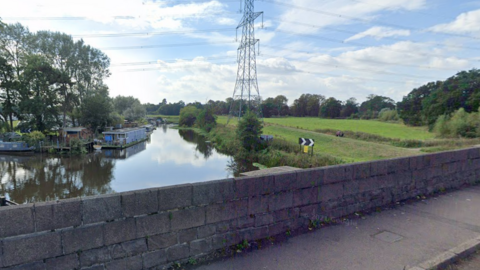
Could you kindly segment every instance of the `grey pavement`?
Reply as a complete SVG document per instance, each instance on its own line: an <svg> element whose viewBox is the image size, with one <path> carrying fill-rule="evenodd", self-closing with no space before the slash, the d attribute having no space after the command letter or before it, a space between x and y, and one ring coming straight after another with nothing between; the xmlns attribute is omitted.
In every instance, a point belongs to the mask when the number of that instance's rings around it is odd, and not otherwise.
<svg viewBox="0 0 480 270"><path fill-rule="evenodd" d="M480 235L480 186L474 186L412 203L408 203L391 209L373 213L366 216L362 219L355 219L340 225L326 227L304 234L289 238L288 240L263 249L253 251L198 267L202 270L249 269L273 269L277 270L298 269L307 270L312 269L319 270L360 270L364 269L399 270L417 265Z"/></svg>

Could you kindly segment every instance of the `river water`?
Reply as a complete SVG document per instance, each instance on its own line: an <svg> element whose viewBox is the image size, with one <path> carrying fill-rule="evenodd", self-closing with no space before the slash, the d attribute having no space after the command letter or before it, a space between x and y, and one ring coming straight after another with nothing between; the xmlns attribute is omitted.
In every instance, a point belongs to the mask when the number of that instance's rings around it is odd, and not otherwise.
<svg viewBox="0 0 480 270"><path fill-rule="evenodd" d="M157 187L227 178L236 175L240 171L250 170L253 168L238 169L240 166L230 156L220 153L202 137L189 130L182 130L172 129L167 126L160 126L154 131L149 140L122 150L104 150L82 156L62 157L37 154L30 156L18 156L0 155L0 195L19 203L35 202L120 192L148 188Z"/></svg>

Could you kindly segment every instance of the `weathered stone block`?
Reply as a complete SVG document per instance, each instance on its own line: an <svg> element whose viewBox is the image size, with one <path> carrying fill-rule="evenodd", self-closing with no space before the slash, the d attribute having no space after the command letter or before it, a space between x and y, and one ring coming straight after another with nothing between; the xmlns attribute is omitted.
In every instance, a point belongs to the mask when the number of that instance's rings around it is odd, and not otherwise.
<svg viewBox="0 0 480 270"><path fill-rule="evenodd" d="M265 225L269 225L274 223L274 217L272 214L268 213L264 214L258 215L255 216L255 227L260 227Z"/></svg>
<svg viewBox="0 0 480 270"><path fill-rule="evenodd" d="M478 148L471 148L464 151L467 151L467 155L468 159L479 159L480 157L480 148L476 147Z"/></svg>
<svg viewBox="0 0 480 270"><path fill-rule="evenodd" d="M103 236L103 224L96 224L92 225L79 228L75 228L62 231L64 254L68 254L82 250L86 250L103 246L104 245Z"/></svg>
<svg viewBox="0 0 480 270"><path fill-rule="evenodd" d="M83 208L83 223L86 224L98 222L103 221L108 221L121 218L122 217L121 196L117 194L110 195L99 195L101 196L82 198Z"/></svg>
<svg viewBox="0 0 480 270"><path fill-rule="evenodd" d="M147 189L131 192L122 193L121 198L123 213L125 217L130 217L147 214L150 214L158 212L158 189Z"/></svg>
<svg viewBox="0 0 480 270"><path fill-rule="evenodd" d="M189 245L187 244L181 244L169 248L166 250L167 256L167 261L171 262L175 261L189 257L190 253Z"/></svg>
<svg viewBox="0 0 480 270"><path fill-rule="evenodd" d="M323 169L324 173L323 185L331 184L346 181L351 180L352 176L352 174L346 172L348 172L352 172L349 170L347 171L347 167L345 166L337 165L339 166L330 166Z"/></svg>
<svg viewBox="0 0 480 270"><path fill-rule="evenodd" d="M268 226L268 232L269 236L273 236L277 235L284 234L289 230L290 230L291 222L290 220L286 220L286 221L279 222Z"/></svg>
<svg viewBox="0 0 480 270"><path fill-rule="evenodd" d="M176 209L187 207L192 205L192 193L193 189L191 184L184 184L186 185L181 185L165 187L158 189L159 211L173 210Z"/></svg>
<svg viewBox="0 0 480 270"><path fill-rule="evenodd" d="M250 228L239 231L239 236L240 240L242 240L251 241L265 238L269 236L268 229L268 228L269 227L266 226L262 227Z"/></svg>
<svg viewBox="0 0 480 270"><path fill-rule="evenodd" d="M300 206L318 203L318 189L322 187L314 187L312 188L302 189L294 191L293 200L293 207Z"/></svg>
<svg viewBox="0 0 480 270"><path fill-rule="evenodd" d="M27 204L28 205L23 205L4 207L0 207L0 219L2 224L0 227L0 238L30 233L34 233L34 228L33 205Z"/></svg>
<svg viewBox="0 0 480 270"><path fill-rule="evenodd" d="M242 177L234 179L235 189L235 198L239 199L244 198L266 194L273 193L274 187L274 175L266 175L268 176L248 177Z"/></svg>
<svg viewBox="0 0 480 270"><path fill-rule="evenodd" d="M205 217L206 207L196 207L194 208L170 212L171 216L171 230L181 230L189 228L197 227L205 225Z"/></svg>
<svg viewBox="0 0 480 270"><path fill-rule="evenodd" d="M145 253L143 255L143 266L145 269L149 269L163 264L167 262L167 259L165 250L158 250L153 252Z"/></svg>
<svg viewBox="0 0 480 270"><path fill-rule="evenodd" d="M258 196L256 197L252 197L248 199L248 214L250 215L260 213L264 213L268 211L268 202L269 200L267 196Z"/></svg>
<svg viewBox="0 0 480 270"><path fill-rule="evenodd" d="M343 183L343 196L346 196L359 193L359 181L361 180L351 180L353 181L348 181Z"/></svg>
<svg viewBox="0 0 480 270"><path fill-rule="evenodd" d="M4 269L7 270L49 270L49 268L46 268L46 266L44 262L42 261L38 261L36 262L30 263L14 266Z"/></svg>
<svg viewBox="0 0 480 270"><path fill-rule="evenodd" d="M387 174L387 161L383 160L380 160L376 161L371 162L370 171L371 176L382 176Z"/></svg>
<svg viewBox="0 0 480 270"><path fill-rule="evenodd" d="M297 180L297 174L294 170L294 172L290 172L284 173L274 174L274 191L275 193L283 191L289 191L295 189L296 184Z"/></svg>
<svg viewBox="0 0 480 270"><path fill-rule="evenodd" d="M342 197L343 195L343 183L336 183L334 184L324 185L320 187L318 191L319 197L318 201L324 202L327 201L331 200L335 200Z"/></svg>
<svg viewBox="0 0 480 270"><path fill-rule="evenodd" d="M216 250L221 248L230 246L238 243L243 239L240 239L239 233L235 232L229 232L227 233L214 235L212 238L212 249Z"/></svg>
<svg viewBox="0 0 480 270"><path fill-rule="evenodd" d="M202 254L206 254L212 251L212 249L211 245L212 239L199 239L201 240L196 240L191 242L190 245L190 256L194 256Z"/></svg>
<svg viewBox="0 0 480 270"><path fill-rule="evenodd" d="M149 236L164 233L170 231L170 213L164 213L160 214L156 214L147 216L140 217L136 217L136 225L137 235L140 237Z"/></svg>
<svg viewBox="0 0 480 270"><path fill-rule="evenodd" d="M404 171L408 171L410 168L410 158L408 157L406 158L399 158L386 160L387 164L387 173L392 173Z"/></svg>
<svg viewBox="0 0 480 270"><path fill-rule="evenodd" d="M178 236L179 242L180 244L192 241L193 240L197 239L197 228L193 228L184 230L178 232Z"/></svg>
<svg viewBox="0 0 480 270"><path fill-rule="evenodd" d="M123 220L113 222L109 222L104 225L104 233L105 245L109 245L126 241L132 240L136 238L136 233L135 218L128 218Z"/></svg>
<svg viewBox="0 0 480 270"><path fill-rule="evenodd" d="M300 208L290 208L288 209L284 209L273 212L274 220L274 222L277 222L298 217L300 213Z"/></svg>
<svg viewBox="0 0 480 270"><path fill-rule="evenodd" d="M148 245L148 249L152 251L152 250L156 250L166 248L178 244L178 238L177 233L168 233L164 234L156 235L148 237L147 241Z"/></svg>
<svg viewBox="0 0 480 270"><path fill-rule="evenodd" d="M128 257L137 255L143 253L147 251L147 240L143 238L139 239L137 239L132 241L124 242L119 244L115 244L108 247L111 255L113 259Z"/></svg>
<svg viewBox="0 0 480 270"><path fill-rule="evenodd" d="M4 266L9 266L19 264L23 264L62 255L61 238L60 233L53 233L46 233L8 238L3 240L3 262Z"/></svg>
<svg viewBox="0 0 480 270"><path fill-rule="evenodd" d="M214 235L216 231L216 225L206 225L197 228L197 232L198 238L205 238Z"/></svg>
<svg viewBox="0 0 480 270"><path fill-rule="evenodd" d="M222 204L216 204L207 206L206 219L207 224L234 219L235 218L242 217L247 215L248 205L248 200L237 200L239 201L234 201Z"/></svg>
<svg viewBox="0 0 480 270"><path fill-rule="evenodd" d="M321 185L324 183L324 168L310 168L312 169L308 169L300 170L296 171L297 176L297 180L294 184L294 188L297 189L309 188Z"/></svg>
<svg viewBox="0 0 480 270"><path fill-rule="evenodd" d="M203 205L222 202L232 200L234 197L234 179L226 179L222 180L213 181L197 183L193 184L193 205Z"/></svg>
<svg viewBox="0 0 480 270"><path fill-rule="evenodd" d="M96 264L98 265L94 265L89 267L82 267L81 270L104 270L105 268L104 264Z"/></svg>
<svg viewBox="0 0 480 270"><path fill-rule="evenodd" d="M79 269L79 259L77 254L69 254L71 255L62 256L54 258L46 259L45 262L46 269L51 270L56 270L75 269Z"/></svg>
<svg viewBox="0 0 480 270"><path fill-rule="evenodd" d="M34 208L35 208L35 212L36 232L51 230L81 225L82 220L81 219L82 212L81 211L81 199L67 199L65 200L49 202L35 203Z"/></svg>
<svg viewBox="0 0 480 270"><path fill-rule="evenodd" d="M289 192L285 192L279 193L269 196L269 209L270 211L274 211L282 209L291 208L293 205L293 193L294 192L290 191Z"/></svg>
<svg viewBox="0 0 480 270"><path fill-rule="evenodd" d="M364 163L357 163L352 165L353 167L353 179L363 179L367 178L371 176L371 164L366 162Z"/></svg>
<svg viewBox="0 0 480 270"><path fill-rule="evenodd" d="M101 247L103 248L92 249L80 252L80 264L82 268L85 267L91 266L95 264L99 264L107 262L111 260L112 259L110 255L109 249L106 247Z"/></svg>
<svg viewBox="0 0 480 270"><path fill-rule="evenodd" d="M140 255L136 255L138 256L129 257L112 261L105 264L107 270L111 270L109 269L116 270L139 270L143 269L143 263L142 256Z"/></svg>
<svg viewBox="0 0 480 270"><path fill-rule="evenodd" d="M321 210L319 205L308 205L310 206L306 206L300 207L300 216L309 220L313 220L318 219L318 216Z"/></svg>

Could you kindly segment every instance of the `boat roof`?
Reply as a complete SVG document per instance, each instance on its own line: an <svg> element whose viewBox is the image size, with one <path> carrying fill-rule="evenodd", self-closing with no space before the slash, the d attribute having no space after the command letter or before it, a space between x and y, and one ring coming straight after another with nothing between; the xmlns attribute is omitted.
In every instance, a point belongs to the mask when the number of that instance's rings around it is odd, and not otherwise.
<svg viewBox="0 0 480 270"><path fill-rule="evenodd" d="M63 131L70 132L79 132L87 128L83 127L65 127L67 128L63 128Z"/></svg>
<svg viewBox="0 0 480 270"><path fill-rule="evenodd" d="M138 128L128 128L118 129L111 131L107 131L101 133L103 134L119 134L126 133L138 130L144 130L143 126Z"/></svg>

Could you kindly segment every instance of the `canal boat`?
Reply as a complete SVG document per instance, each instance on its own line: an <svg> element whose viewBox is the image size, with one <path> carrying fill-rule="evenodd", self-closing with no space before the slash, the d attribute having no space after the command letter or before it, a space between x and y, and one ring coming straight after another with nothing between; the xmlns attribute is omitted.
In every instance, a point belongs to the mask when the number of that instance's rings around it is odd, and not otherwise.
<svg viewBox="0 0 480 270"><path fill-rule="evenodd" d="M17 142L1 142L0 140L0 153L33 153L36 147L30 146L25 142L21 141Z"/></svg>
<svg viewBox="0 0 480 270"><path fill-rule="evenodd" d="M93 145L93 148L96 150L101 150L102 148L102 144L100 140L96 140L95 138Z"/></svg>
<svg viewBox="0 0 480 270"><path fill-rule="evenodd" d="M147 133L145 128L141 127L135 128L127 128L110 131L101 132L104 136L104 144L102 147L105 149L122 149L139 143L144 141L148 139Z"/></svg>
<svg viewBox="0 0 480 270"><path fill-rule="evenodd" d="M141 127L145 128L147 136L151 135L155 129L156 128L152 125L145 125Z"/></svg>

